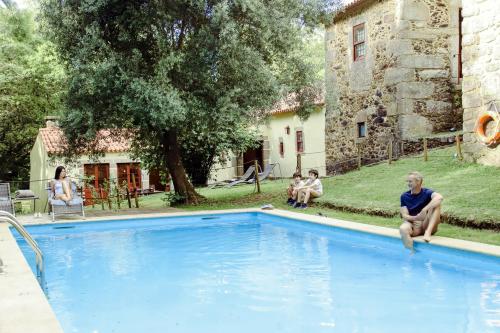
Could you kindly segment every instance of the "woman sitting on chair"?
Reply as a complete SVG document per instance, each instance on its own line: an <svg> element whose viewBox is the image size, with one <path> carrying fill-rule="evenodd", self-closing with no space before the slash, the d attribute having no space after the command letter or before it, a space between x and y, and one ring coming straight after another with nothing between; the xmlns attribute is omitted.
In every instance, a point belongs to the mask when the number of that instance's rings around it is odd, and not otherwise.
<svg viewBox="0 0 500 333"><path fill-rule="evenodd" d="M67 178L65 168L62 166L57 166L54 179L51 184L52 191L54 194L54 198L64 201L67 205L72 199L72 195L70 185Z"/></svg>

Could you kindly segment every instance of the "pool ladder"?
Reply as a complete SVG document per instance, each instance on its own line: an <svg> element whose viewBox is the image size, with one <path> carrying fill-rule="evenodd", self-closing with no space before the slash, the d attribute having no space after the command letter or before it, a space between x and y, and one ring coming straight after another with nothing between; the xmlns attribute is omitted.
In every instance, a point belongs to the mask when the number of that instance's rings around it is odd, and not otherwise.
<svg viewBox="0 0 500 333"><path fill-rule="evenodd" d="M18 232L26 241L35 253L36 260L37 280L45 293L44 265L44 261L42 252L36 242L27 231L24 227L15 217L15 216L5 211L0 211L0 221L4 221L12 225Z"/></svg>

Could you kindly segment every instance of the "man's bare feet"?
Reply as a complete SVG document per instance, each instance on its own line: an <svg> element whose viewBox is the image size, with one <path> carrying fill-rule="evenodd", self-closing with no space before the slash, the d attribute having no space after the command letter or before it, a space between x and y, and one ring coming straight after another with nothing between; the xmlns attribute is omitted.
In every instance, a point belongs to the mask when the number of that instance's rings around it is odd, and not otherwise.
<svg viewBox="0 0 500 333"><path fill-rule="evenodd" d="M431 238L431 235L424 234L423 239L425 242L430 242Z"/></svg>

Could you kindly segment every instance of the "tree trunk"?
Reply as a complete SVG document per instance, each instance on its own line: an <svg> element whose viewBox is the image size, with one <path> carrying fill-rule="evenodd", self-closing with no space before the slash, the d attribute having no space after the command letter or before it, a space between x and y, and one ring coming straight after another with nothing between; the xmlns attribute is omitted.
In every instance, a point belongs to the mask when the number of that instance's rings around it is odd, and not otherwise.
<svg viewBox="0 0 500 333"><path fill-rule="evenodd" d="M184 203L198 204L198 200L201 196L197 193L187 177L182 161L177 139L177 133L174 131L168 131L164 133L164 141L166 164L172 179L176 193L184 198Z"/></svg>

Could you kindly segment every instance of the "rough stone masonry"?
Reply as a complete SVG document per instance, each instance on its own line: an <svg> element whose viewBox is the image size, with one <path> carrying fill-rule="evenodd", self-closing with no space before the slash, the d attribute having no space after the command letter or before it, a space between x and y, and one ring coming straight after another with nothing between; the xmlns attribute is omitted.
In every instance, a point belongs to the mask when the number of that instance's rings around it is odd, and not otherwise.
<svg viewBox="0 0 500 333"><path fill-rule="evenodd" d="M462 13L463 19L463 81L462 86L464 115L463 113L464 141L464 148L465 156L470 160L475 160L483 164L500 166L500 146L488 147L478 141L476 136L473 132L478 115L489 108L500 110L500 0L464 0Z"/></svg>
<svg viewBox="0 0 500 333"><path fill-rule="evenodd" d="M454 104L454 96L460 95L458 84L458 34L460 0L358 0L337 15L327 29L325 38L327 54L326 59L326 151L327 166L330 173L354 167L359 149L365 164L387 158L388 143L392 140L394 153L399 154L403 142L412 142L417 138L434 133L462 128L462 110ZM365 55L356 59L354 52L354 44L364 37ZM364 28L364 35L354 36L355 29ZM418 147L410 144L406 147Z"/></svg>

